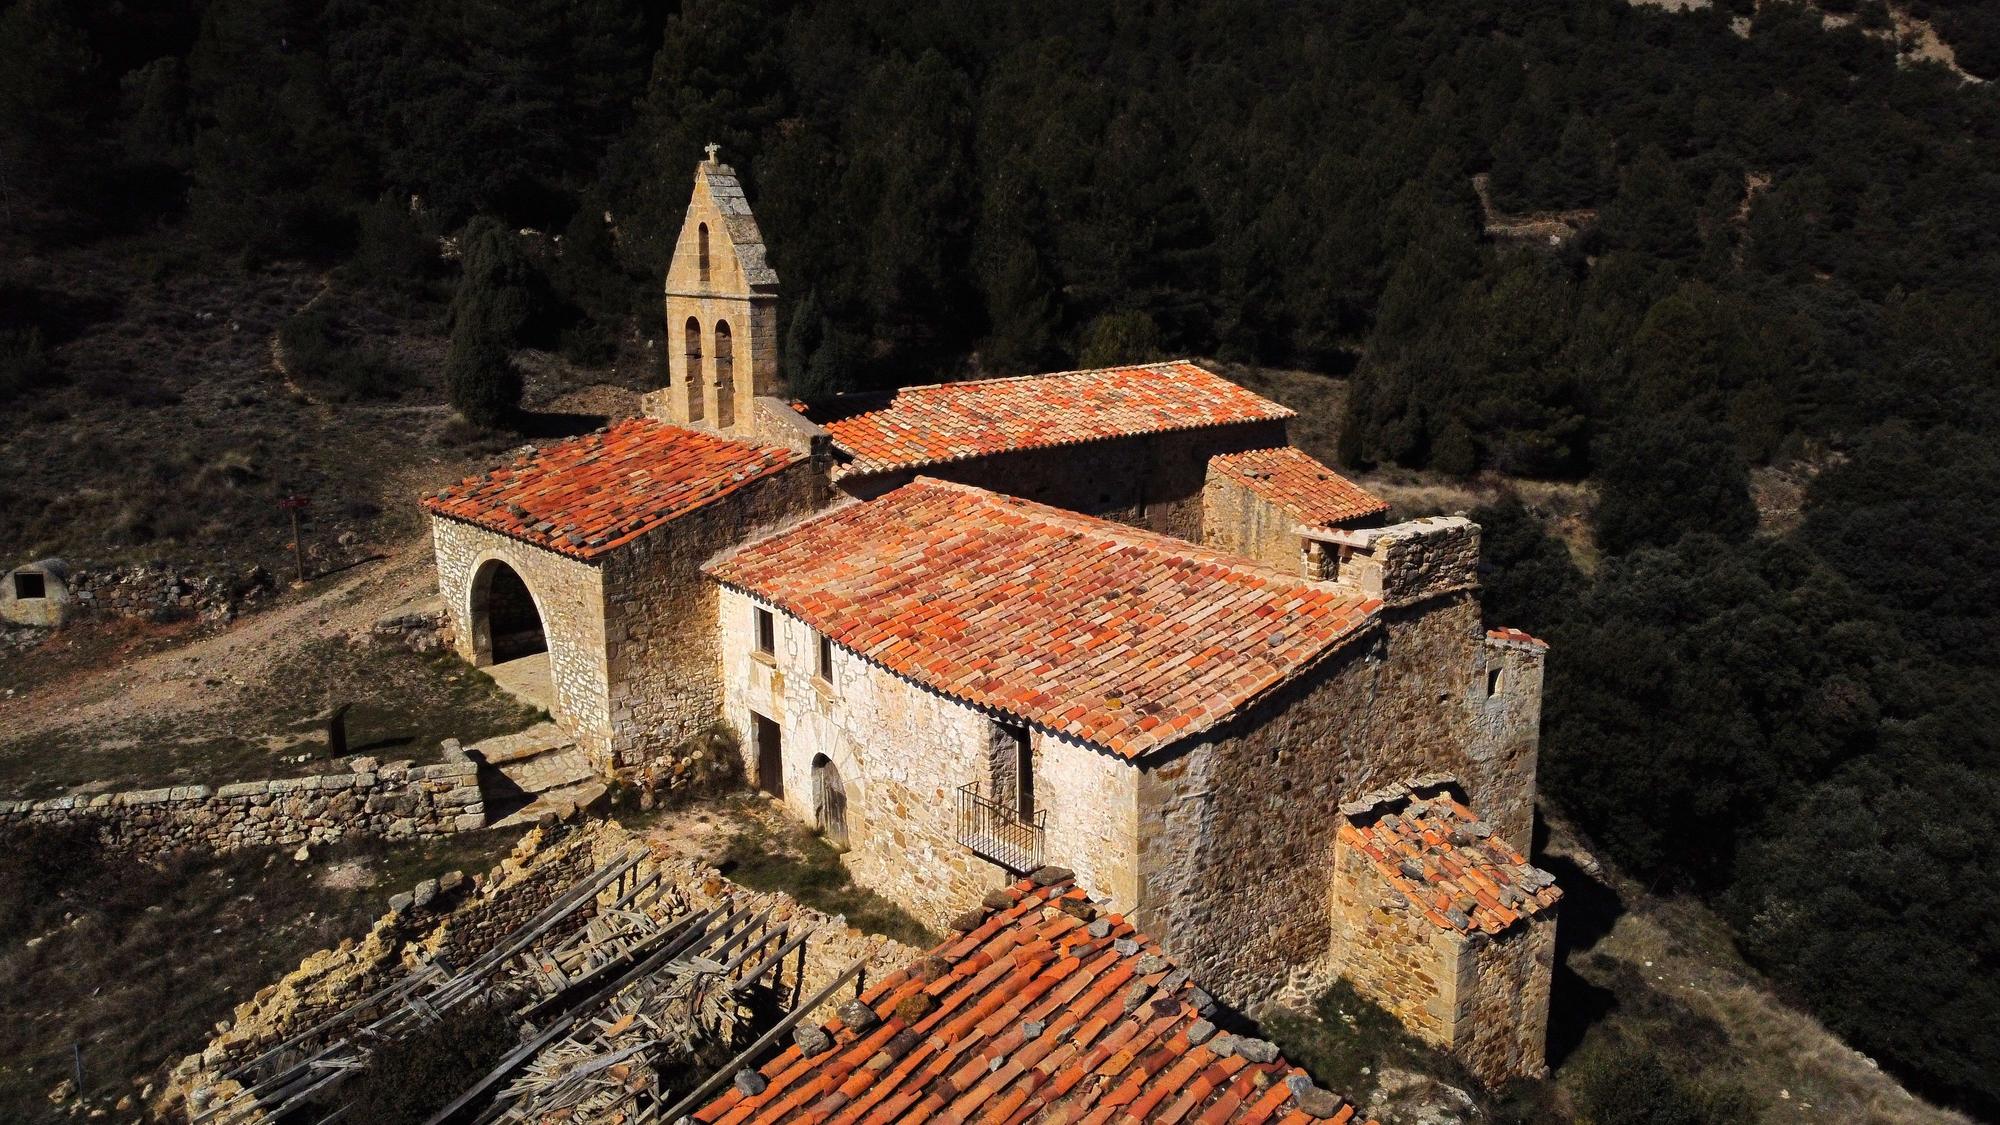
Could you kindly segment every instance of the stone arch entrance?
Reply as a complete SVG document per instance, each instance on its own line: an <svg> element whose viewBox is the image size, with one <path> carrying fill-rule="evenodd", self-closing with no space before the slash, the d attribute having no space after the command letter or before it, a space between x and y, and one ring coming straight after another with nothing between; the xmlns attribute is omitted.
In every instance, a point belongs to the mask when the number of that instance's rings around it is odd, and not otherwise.
<svg viewBox="0 0 2000 1125"><path fill-rule="evenodd" d="M848 795L837 765L824 753L815 756L812 765L812 781L815 828L837 849L845 851L849 846L848 811Z"/></svg>
<svg viewBox="0 0 2000 1125"><path fill-rule="evenodd" d="M493 558L482 563L473 579L470 601L475 663L479 666L506 662L548 652L546 632L534 595L516 570L501 559Z"/></svg>
<svg viewBox="0 0 2000 1125"><path fill-rule="evenodd" d="M490 556L476 566L467 596L473 664L486 670L503 688L531 704L552 710L554 693L546 627L538 599L517 570L504 559Z"/></svg>

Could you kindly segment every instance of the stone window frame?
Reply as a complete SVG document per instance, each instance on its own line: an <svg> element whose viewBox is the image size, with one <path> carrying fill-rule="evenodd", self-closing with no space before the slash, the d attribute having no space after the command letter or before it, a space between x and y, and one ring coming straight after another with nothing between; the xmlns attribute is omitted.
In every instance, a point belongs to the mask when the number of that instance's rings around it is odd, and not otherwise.
<svg viewBox="0 0 2000 1125"><path fill-rule="evenodd" d="M815 674L817 682L830 690L834 685L834 646L831 637L823 633L815 633L817 644Z"/></svg>
<svg viewBox="0 0 2000 1125"><path fill-rule="evenodd" d="M776 657L776 617L774 611L766 607L753 605L753 633L754 653L766 657Z"/></svg>
<svg viewBox="0 0 2000 1125"><path fill-rule="evenodd" d="M1488 667L1485 678L1486 698L1491 699L1503 695L1506 689L1505 665L1496 663Z"/></svg>

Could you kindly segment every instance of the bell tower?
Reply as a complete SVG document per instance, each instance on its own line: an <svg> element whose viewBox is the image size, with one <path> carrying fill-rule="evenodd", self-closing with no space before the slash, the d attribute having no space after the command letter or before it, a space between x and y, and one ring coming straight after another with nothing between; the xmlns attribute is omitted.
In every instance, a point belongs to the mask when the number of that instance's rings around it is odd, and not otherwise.
<svg viewBox="0 0 2000 1125"><path fill-rule="evenodd" d="M717 159L718 145L710 144L695 173L692 197L664 282L669 378L667 387L646 396L646 412L654 417L724 433L749 434L754 428L755 399L781 393L777 341L777 274L767 263L762 237L734 169Z"/></svg>

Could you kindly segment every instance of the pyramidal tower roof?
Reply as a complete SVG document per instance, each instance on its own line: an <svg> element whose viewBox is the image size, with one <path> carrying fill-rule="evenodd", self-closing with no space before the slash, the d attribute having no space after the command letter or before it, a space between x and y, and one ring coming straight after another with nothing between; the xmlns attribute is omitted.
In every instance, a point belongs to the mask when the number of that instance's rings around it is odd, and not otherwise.
<svg viewBox="0 0 2000 1125"><path fill-rule="evenodd" d="M728 240L746 284L756 291L775 289L779 282L777 273L768 263L764 242L742 186L733 167L720 162L717 156L719 145L706 145L707 158L698 165L696 173L697 204L700 192L706 192L722 222L722 232Z"/></svg>

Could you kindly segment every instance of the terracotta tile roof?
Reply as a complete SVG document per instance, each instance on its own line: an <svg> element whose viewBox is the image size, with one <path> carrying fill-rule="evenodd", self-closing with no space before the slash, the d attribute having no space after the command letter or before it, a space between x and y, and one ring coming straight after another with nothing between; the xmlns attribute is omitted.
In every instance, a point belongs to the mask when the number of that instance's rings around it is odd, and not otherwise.
<svg viewBox="0 0 2000 1125"><path fill-rule="evenodd" d="M467 479L424 499L424 506L435 515L470 523L576 559L591 560L680 516L801 459L801 454L782 448L757 445L647 419L629 419L596 433L539 448L510 464Z"/></svg>
<svg viewBox="0 0 2000 1125"><path fill-rule="evenodd" d="M1260 694L1299 673L1369 622L1381 602L1329 584L1305 580L1213 549L965 485L922 478L868 502L849 505L741 549L707 571L721 582L777 605L843 646L927 687L1135 757L1211 727Z"/></svg>
<svg viewBox="0 0 2000 1125"><path fill-rule="evenodd" d="M887 976L818 1029L803 1027L781 1053L691 1116L703 1125L775 1125L781 1123L987 1122L1010 1125L1038 1122L1149 1122L1215 1125L1256 1123L1363 1125L1352 1103L1317 1086L1267 1042L1224 1034L1202 1019L1209 1000L1154 944L1118 914L1105 914L1051 868L1034 878L1059 878L1044 888L1025 878L955 924L961 932L909 967Z"/></svg>
<svg viewBox="0 0 2000 1125"><path fill-rule="evenodd" d="M1523 644L1548 649L1548 643L1521 630L1502 627L1487 630L1488 639L1497 642Z"/></svg>
<svg viewBox="0 0 2000 1125"><path fill-rule="evenodd" d="M1291 447L1274 447L1221 455L1210 458L1210 470L1218 472L1273 503L1306 526L1329 527L1388 511L1388 504L1302 451Z"/></svg>
<svg viewBox="0 0 2000 1125"><path fill-rule="evenodd" d="M1442 928L1459 932L1499 933L1521 919L1554 907L1562 895L1551 874L1532 865L1445 788L1429 793L1417 792L1375 805L1368 812L1346 813L1338 831L1341 841L1364 852L1381 875L1425 917Z"/></svg>
<svg viewBox="0 0 2000 1125"><path fill-rule="evenodd" d="M904 388L886 397L857 400L869 408L844 414L839 403L809 413L828 430L836 448L854 459L836 470L836 477L864 475L964 460L1003 452L1060 446L1103 439L1293 417L1294 411L1261 397L1187 360L1133 366Z"/></svg>

